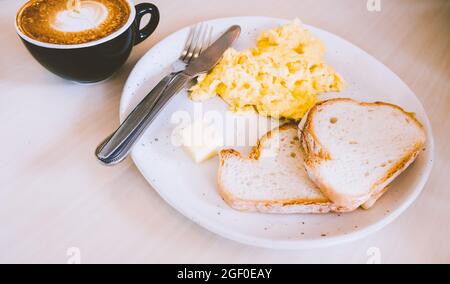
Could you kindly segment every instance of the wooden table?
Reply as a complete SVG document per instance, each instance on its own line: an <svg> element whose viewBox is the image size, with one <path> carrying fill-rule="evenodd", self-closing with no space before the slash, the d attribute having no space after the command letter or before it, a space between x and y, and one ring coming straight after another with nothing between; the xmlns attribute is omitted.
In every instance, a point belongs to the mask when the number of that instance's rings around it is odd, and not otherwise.
<svg viewBox="0 0 450 284"><path fill-rule="evenodd" d="M382 262L450 262L450 146L450 76L450 1L381 0L381 11L368 11L365 0L326 1L274 0L170 0L151 0L161 9L161 23L155 34L135 49L127 63L114 77L103 83L91 86L76 85L54 76L34 61L16 36L13 26L16 11L23 1L2 0L0 12L0 143L2 151L0 166L0 262L66 263L74 251L67 249L75 247L82 263L101 262L131 262L164 263L168 262L223 263L274 263L339 262L366 263L368 248L379 247ZM95 160L93 152L98 142L118 126L118 107L122 87L133 66L142 55L157 42L178 29L196 22L221 17L245 15L262 15L292 19L298 16L306 23L322 28L338 35L359 46L385 64L401 77L420 98L432 122L436 146L436 158L433 171L424 191L415 203L393 223L375 234L355 242L329 248L299 251L272 250L246 246L222 238L196 225L167 205L147 183L130 160L114 168L103 167Z"/></svg>

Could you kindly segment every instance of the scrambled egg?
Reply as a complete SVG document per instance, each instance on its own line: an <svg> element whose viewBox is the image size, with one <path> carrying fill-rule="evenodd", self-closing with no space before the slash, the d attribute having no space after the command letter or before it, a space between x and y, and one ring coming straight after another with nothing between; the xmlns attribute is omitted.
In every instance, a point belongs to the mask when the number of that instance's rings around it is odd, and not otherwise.
<svg viewBox="0 0 450 284"><path fill-rule="evenodd" d="M297 19L286 25L263 32L258 38L257 47L249 50L237 51L231 48L227 50L218 65L208 74L200 76L197 84L190 89L190 98L197 101L208 99L218 94L229 106L232 111L239 112L254 109L262 115L297 120L301 119L304 115L316 102L318 93L332 91L339 91L343 89L344 82L340 75L324 62L323 57L325 49L323 43L302 27L301 21Z"/></svg>

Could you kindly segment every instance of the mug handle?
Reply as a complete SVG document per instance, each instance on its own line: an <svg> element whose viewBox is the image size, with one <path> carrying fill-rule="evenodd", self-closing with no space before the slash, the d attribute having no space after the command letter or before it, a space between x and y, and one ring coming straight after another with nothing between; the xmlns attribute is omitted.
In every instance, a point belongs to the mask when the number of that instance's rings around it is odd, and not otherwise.
<svg viewBox="0 0 450 284"><path fill-rule="evenodd" d="M150 36L154 32L158 25L160 18L160 14L158 8L154 4L148 3L140 3L135 6L136 12L136 16L134 21L135 29L135 35L134 46L140 43ZM140 25L142 18L145 14L151 14L150 22L141 29L140 30Z"/></svg>

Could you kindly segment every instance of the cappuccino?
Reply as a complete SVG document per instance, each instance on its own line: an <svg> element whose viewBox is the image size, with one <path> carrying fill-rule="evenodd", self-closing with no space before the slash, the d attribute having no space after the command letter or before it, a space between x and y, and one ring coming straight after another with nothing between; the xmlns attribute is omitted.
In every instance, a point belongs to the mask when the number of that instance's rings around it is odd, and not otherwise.
<svg viewBox="0 0 450 284"><path fill-rule="evenodd" d="M118 30L127 23L131 13L130 6L126 0L31 0L21 8L17 16L17 25L21 32L33 39L41 42L65 45L81 44L97 40L107 36Z"/></svg>

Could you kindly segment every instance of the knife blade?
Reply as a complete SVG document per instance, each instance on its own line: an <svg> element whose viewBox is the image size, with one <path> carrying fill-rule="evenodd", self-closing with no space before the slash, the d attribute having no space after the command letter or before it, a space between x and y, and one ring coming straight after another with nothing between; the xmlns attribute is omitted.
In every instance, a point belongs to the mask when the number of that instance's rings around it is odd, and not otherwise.
<svg viewBox="0 0 450 284"><path fill-rule="evenodd" d="M133 119L126 119L113 134L100 144L96 150L96 156L103 164L110 165L116 164L122 161L128 154L131 151L132 147L171 98L176 94L191 80L197 76L210 70L219 62L223 54L233 43L239 36L241 28L236 25L231 27L199 56L199 57L189 64L186 69L176 74L163 91L159 93L152 108L146 114L142 120L143 113L141 111L138 116Z"/></svg>
<svg viewBox="0 0 450 284"><path fill-rule="evenodd" d="M205 73L212 69L219 61L226 50L232 45L235 40L239 37L241 29L238 25L232 26L218 39L204 51L200 55L200 56L187 66L183 73L193 76L196 76L202 73Z"/></svg>

